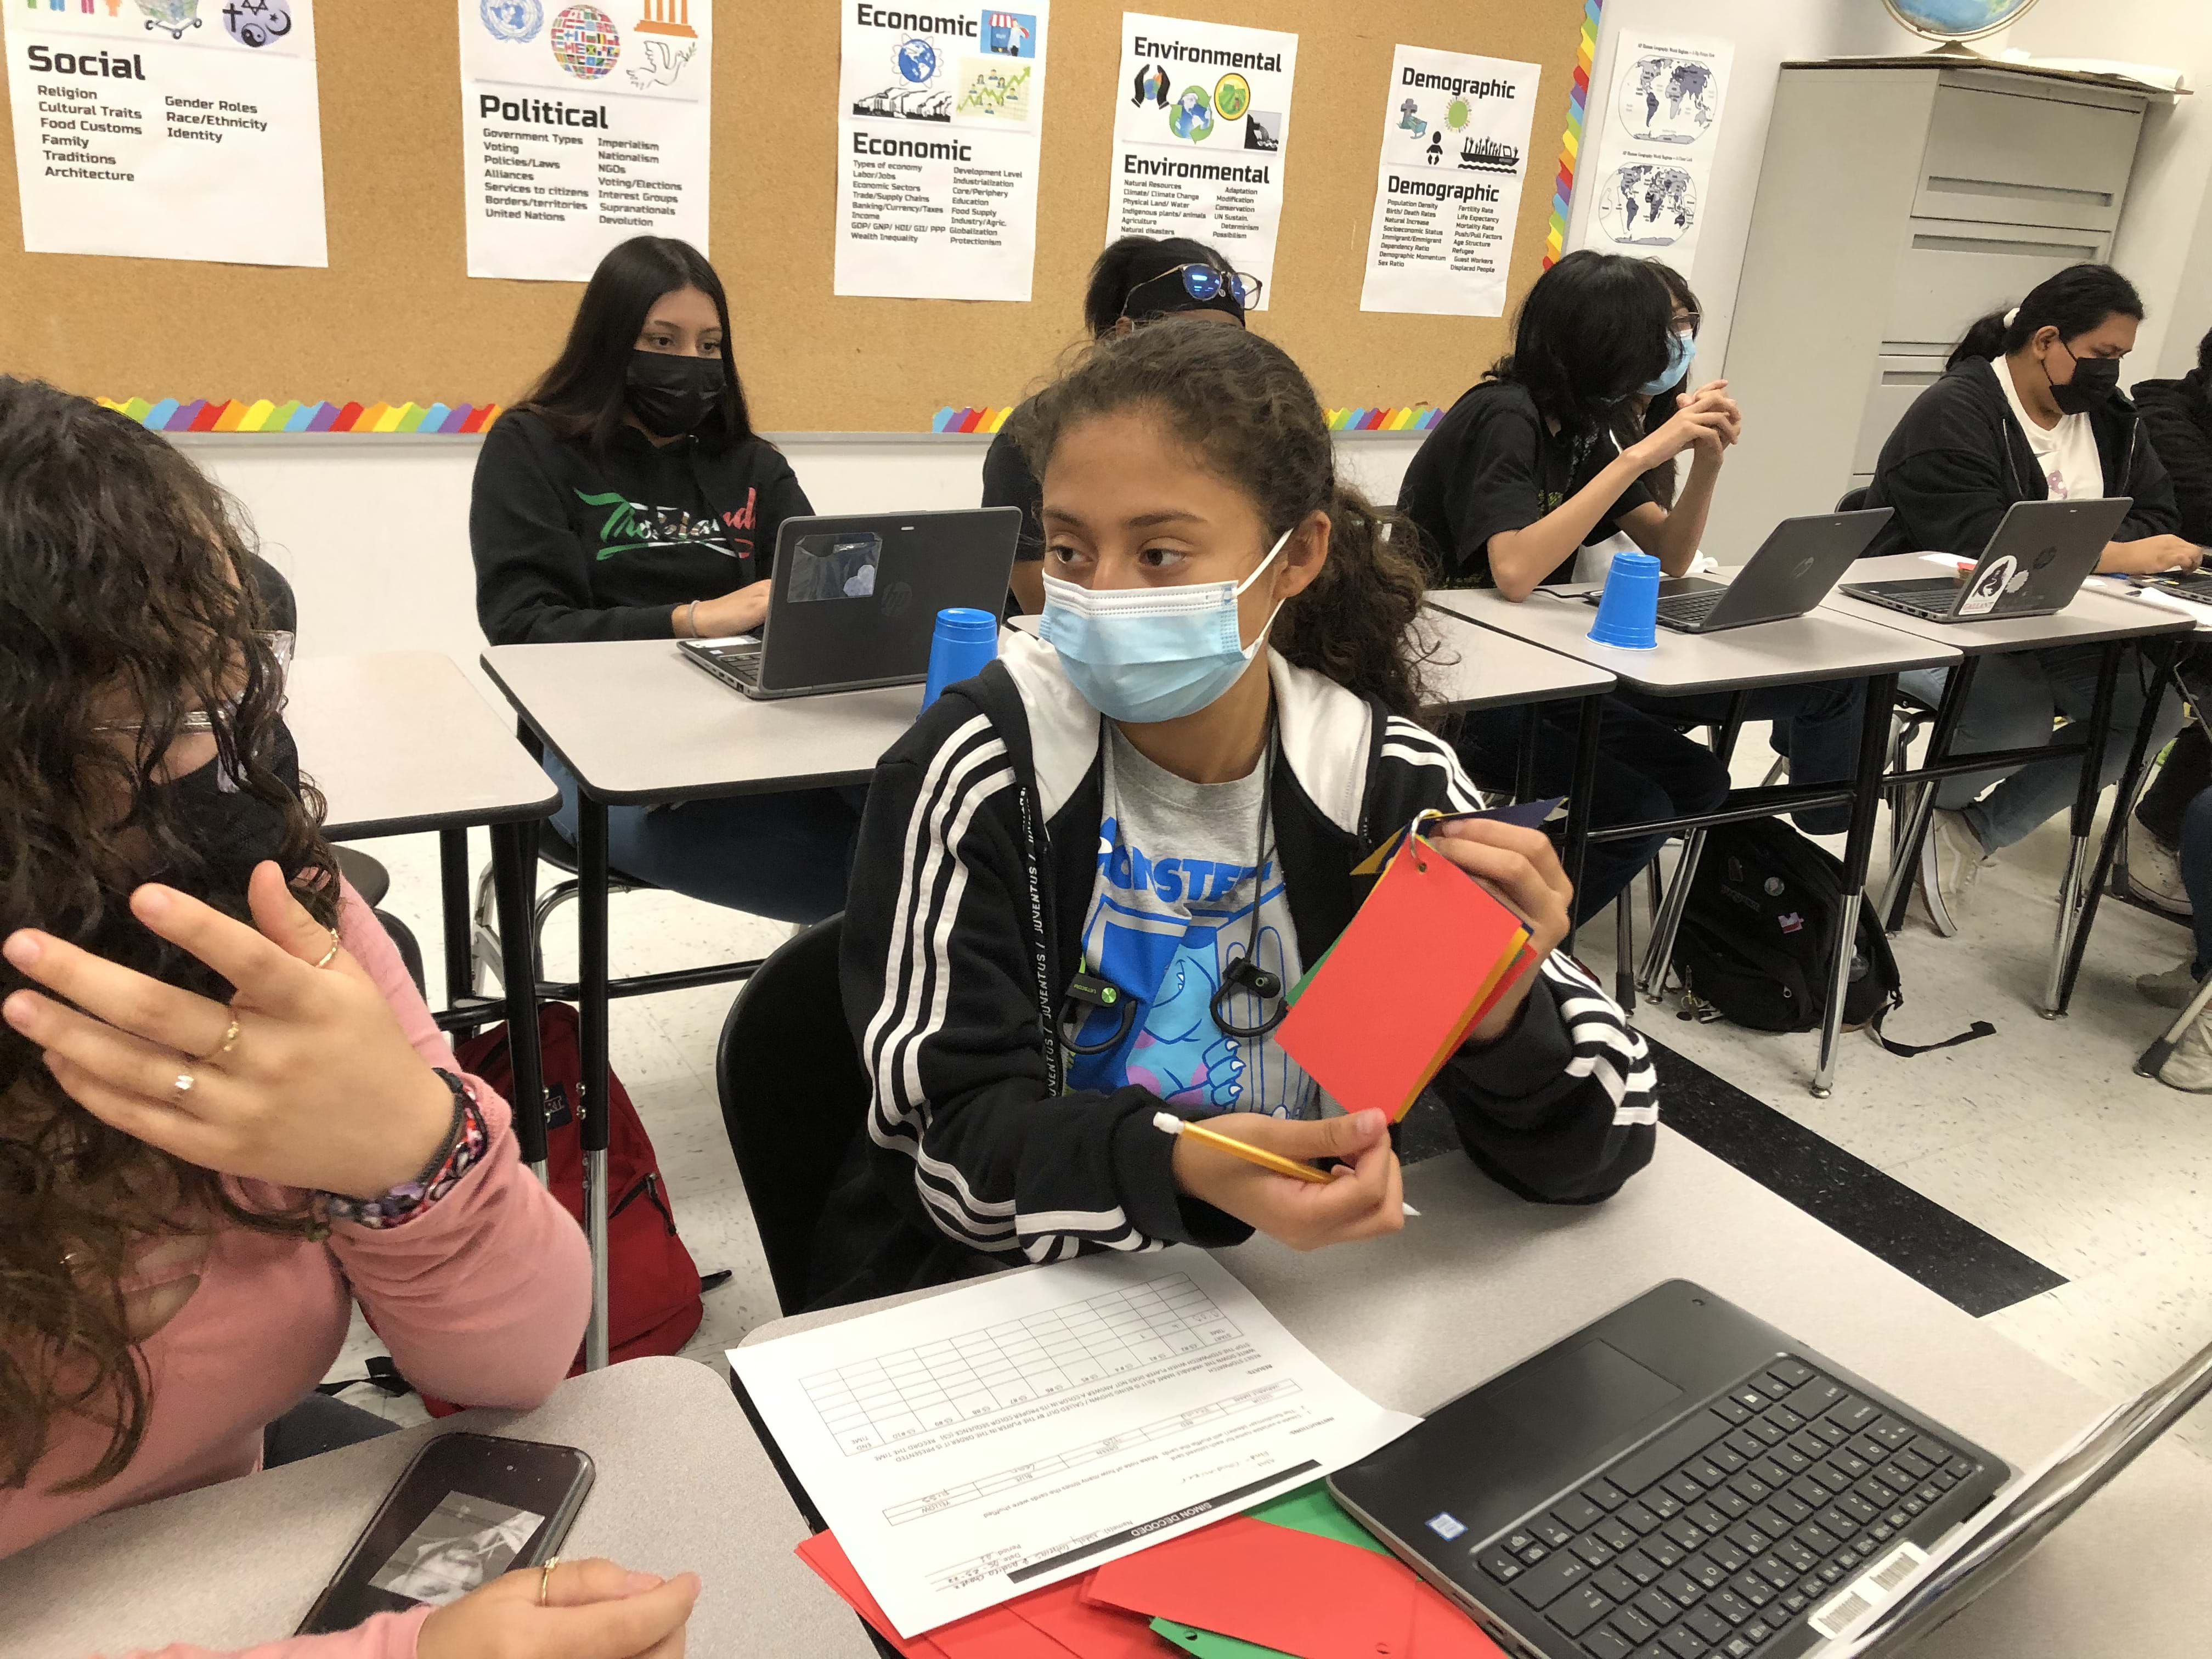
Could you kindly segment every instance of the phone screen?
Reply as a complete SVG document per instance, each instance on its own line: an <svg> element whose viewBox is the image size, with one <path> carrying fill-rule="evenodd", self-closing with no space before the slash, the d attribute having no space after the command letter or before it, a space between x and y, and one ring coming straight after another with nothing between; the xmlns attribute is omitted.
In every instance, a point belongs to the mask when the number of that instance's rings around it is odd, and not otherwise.
<svg viewBox="0 0 2212 1659"><path fill-rule="evenodd" d="M556 1553L592 1480L590 1458L571 1447L455 1432L431 1441L410 1464L298 1630L301 1635L348 1630L378 1613L448 1604L513 1570L540 1565Z"/></svg>

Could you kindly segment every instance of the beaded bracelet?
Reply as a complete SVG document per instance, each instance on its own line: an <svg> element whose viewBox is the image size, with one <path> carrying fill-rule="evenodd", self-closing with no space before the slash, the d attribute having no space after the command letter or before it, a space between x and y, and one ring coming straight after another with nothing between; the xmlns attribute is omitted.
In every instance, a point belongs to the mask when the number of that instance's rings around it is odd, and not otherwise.
<svg viewBox="0 0 2212 1659"><path fill-rule="evenodd" d="M446 1139L418 1178L399 1184L375 1199L360 1200L325 1192L317 1195L317 1207L329 1222L346 1221L369 1230L387 1230L419 1217L456 1186L467 1172L483 1158L490 1139L483 1114L465 1079L439 1068L435 1073L454 1096L453 1118Z"/></svg>

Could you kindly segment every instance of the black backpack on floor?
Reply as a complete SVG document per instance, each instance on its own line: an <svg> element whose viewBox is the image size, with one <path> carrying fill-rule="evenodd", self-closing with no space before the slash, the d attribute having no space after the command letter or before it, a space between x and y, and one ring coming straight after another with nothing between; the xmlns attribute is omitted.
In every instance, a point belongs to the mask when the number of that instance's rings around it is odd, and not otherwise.
<svg viewBox="0 0 2212 1659"><path fill-rule="evenodd" d="M1708 832L1674 945L1673 964L1682 982L1686 1009L1702 1004L1747 1028L1781 1033L1815 1030L1824 1022L1836 936L1844 908L1843 867L1836 858L1782 822L1770 818L1716 826ZM1883 1048L1904 1055L1943 1048L1995 1032L1984 1021L1942 1042L1917 1046L1896 1044L1881 1036L1881 1022L1903 1002L1899 972L1874 903L1861 905L1844 1011L1845 1028L1867 1027Z"/></svg>

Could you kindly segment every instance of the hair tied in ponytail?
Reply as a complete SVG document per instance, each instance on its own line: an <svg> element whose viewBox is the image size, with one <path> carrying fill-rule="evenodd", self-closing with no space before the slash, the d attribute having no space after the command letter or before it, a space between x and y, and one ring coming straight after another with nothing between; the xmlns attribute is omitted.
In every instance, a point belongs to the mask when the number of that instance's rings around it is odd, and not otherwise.
<svg viewBox="0 0 2212 1659"><path fill-rule="evenodd" d="M2020 307L2015 305L2006 311L2002 316L2002 322L2005 327L2008 329L2016 322L2020 313Z"/></svg>

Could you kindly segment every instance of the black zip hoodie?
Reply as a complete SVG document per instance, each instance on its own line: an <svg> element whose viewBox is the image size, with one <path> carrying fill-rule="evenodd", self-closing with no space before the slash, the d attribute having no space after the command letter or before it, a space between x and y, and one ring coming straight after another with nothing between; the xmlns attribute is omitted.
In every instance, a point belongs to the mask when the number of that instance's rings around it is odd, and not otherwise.
<svg viewBox="0 0 2212 1659"><path fill-rule="evenodd" d="M1978 555L2013 503L2048 499L2047 482L1996 377L1997 368L1990 359L1969 358L1956 365L1917 398L1882 447L1864 505L1895 509L1863 557L1922 551ZM2172 484L2129 399L2118 392L2088 416L2102 462L2104 495L2132 497L2133 507L2112 538L2119 542L2179 532L2179 520Z"/></svg>
<svg viewBox="0 0 2212 1659"><path fill-rule="evenodd" d="M2142 381L2135 386L2132 395L2144 432L2170 477L2179 511L2180 535L2201 545L2212 545L2212 398L2208 398L2212 373L2201 367L2181 379Z"/></svg>
<svg viewBox="0 0 2212 1659"><path fill-rule="evenodd" d="M1019 1263L1188 1242L1220 1247L1249 1237L1244 1224L1178 1193L1170 1173L1171 1140L1151 1125L1160 1099L1136 1085L1106 1093L1068 1089L1054 1032L1096 877L1103 803L1098 717L1074 692L1048 646L1018 635L981 675L948 690L879 763L868 798L845 916L840 978L873 1099L826 1211L814 1255L814 1298L830 1305ZM1474 1161L1500 1184L1534 1201L1586 1202L1607 1197L1651 1158L1657 1118L1655 1077L1645 1045L1594 979L1558 952L1543 963L1519 1021L1496 1043L1462 1049L1433 1082ZM1350 873L1376 844L1425 809L1470 810L1481 803L1446 743L1279 657L1272 661L1281 746L1269 805L1301 962L1316 963L1349 921L1371 882Z"/></svg>
<svg viewBox="0 0 2212 1659"><path fill-rule="evenodd" d="M585 441L563 438L543 416L520 410L502 416L486 434L474 476L469 523L481 628L491 644L672 637L675 606L720 596L769 575L779 525L812 510L783 455L757 436L730 445L691 434L662 447L626 425L602 457Z"/></svg>

